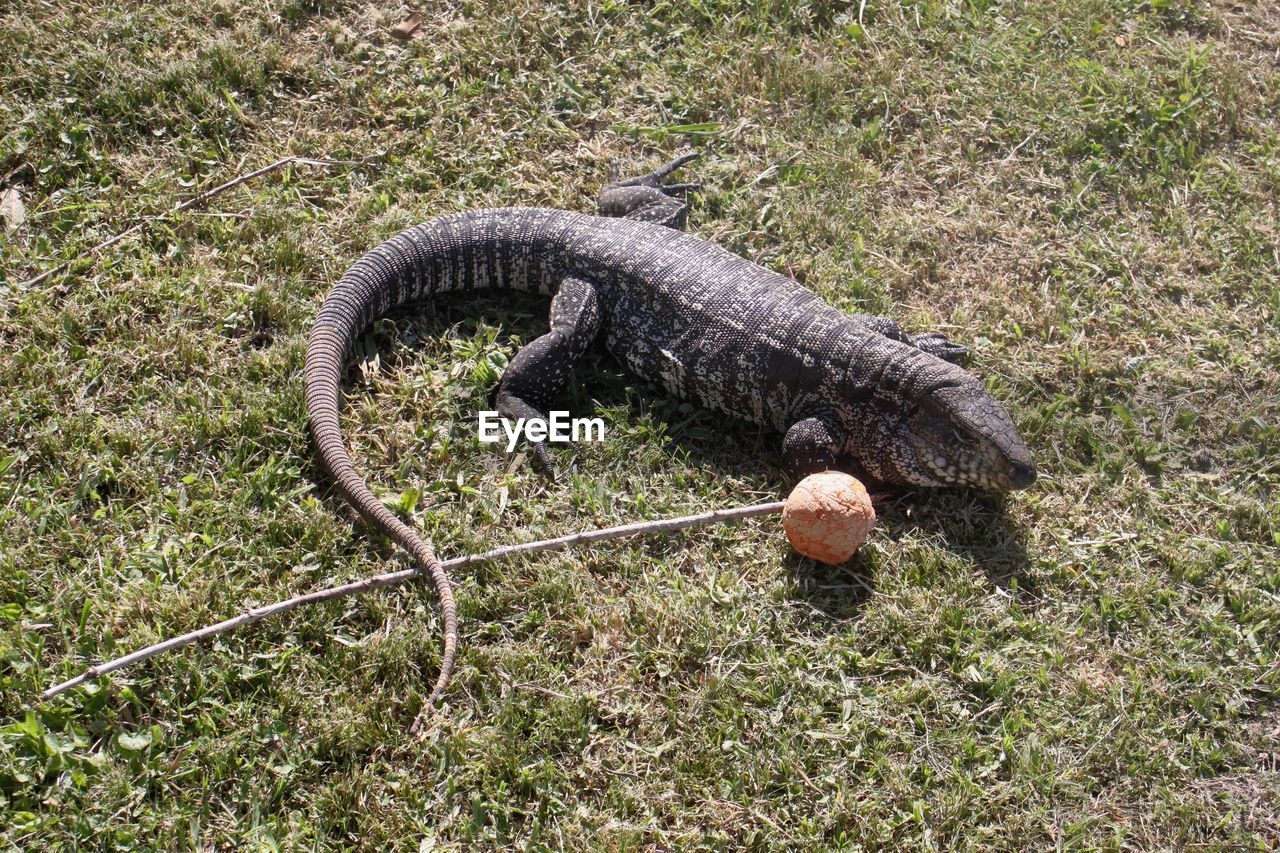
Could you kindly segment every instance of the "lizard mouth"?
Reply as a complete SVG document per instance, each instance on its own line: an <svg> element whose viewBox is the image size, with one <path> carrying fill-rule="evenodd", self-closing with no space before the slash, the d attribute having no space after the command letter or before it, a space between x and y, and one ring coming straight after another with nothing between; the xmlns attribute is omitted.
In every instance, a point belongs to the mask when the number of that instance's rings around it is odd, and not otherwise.
<svg viewBox="0 0 1280 853"><path fill-rule="evenodd" d="M924 418L916 420L911 436L911 444L917 467L922 475L933 483L947 485L973 485L996 491L1022 490L1029 487L1037 480L1037 471L1028 453L1007 452L998 441L965 423L943 418Z"/></svg>
<svg viewBox="0 0 1280 853"><path fill-rule="evenodd" d="M917 462L938 482L948 485L975 485L997 491L1010 491L1027 489L1037 481L1038 473L1034 464L1004 458L998 453L987 454L983 457L970 457L959 463L949 460L933 442L927 442L916 448Z"/></svg>

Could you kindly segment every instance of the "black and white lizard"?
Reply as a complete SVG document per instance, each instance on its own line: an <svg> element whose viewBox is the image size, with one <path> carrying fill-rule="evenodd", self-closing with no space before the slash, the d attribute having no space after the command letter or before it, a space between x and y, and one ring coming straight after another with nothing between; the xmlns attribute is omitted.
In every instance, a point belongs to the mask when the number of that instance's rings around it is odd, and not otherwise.
<svg viewBox="0 0 1280 853"><path fill-rule="evenodd" d="M798 477L834 467L839 456L850 454L871 476L885 482L921 486L972 485L994 490L1024 489L1037 478L1032 456L1004 409L958 362L967 351L938 334L909 335L890 319L843 314L791 279L683 232L686 210L682 195L696 184L662 185L667 176L696 155L687 155L647 175L610 183L600 192L598 217L540 207L487 209L446 216L407 229L359 258L327 297L310 332L305 369L306 400L312 434L323 462L343 495L367 521L410 552L422 571L430 573L442 602L445 636L441 670L429 703L439 696L449 681L457 645L457 618L450 583L430 545L381 503L354 468L339 427L340 384L345 362L357 338L371 322L397 306L443 292L515 290L551 294L550 331L521 349L503 374L496 398L504 417L543 417L577 362L597 338L630 370L677 396L784 433L781 454L791 474ZM545 464L545 448L534 446Z"/></svg>

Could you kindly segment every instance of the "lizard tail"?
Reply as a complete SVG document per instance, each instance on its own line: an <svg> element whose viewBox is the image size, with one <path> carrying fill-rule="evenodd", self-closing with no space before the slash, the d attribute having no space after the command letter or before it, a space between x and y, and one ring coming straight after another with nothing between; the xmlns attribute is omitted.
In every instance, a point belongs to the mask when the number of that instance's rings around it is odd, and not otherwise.
<svg viewBox="0 0 1280 853"><path fill-rule="evenodd" d="M589 226L592 218L558 211L534 209L500 209L457 214L409 228L366 253L340 279L320 309L308 341L304 377L310 430L319 456L341 493L367 522L411 554L420 574L429 574L440 599L444 625L444 645L439 675L426 705L430 706L444 693L453 670L458 642L458 620L451 582L432 548L416 530L392 513L373 494L353 465L339 425L340 381L345 360L360 333L375 319L396 306L441 292L494 289L535 291L550 294L566 273L557 253L571 229Z"/></svg>
<svg viewBox="0 0 1280 853"><path fill-rule="evenodd" d="M305 362L305 394L311 433L320 458L341 493L365 520L411 554L420 572L429 574L439 597L444 623L444 645L439 674L426 705L433 705L446 689L453 670L458 641L458 622L451 582L431 546L415 530L392 513L372 493L362 476L356 471L343 438L339 422L339 400L341 376L345 359L357 336L373 318L404 299L404 290L417 274L418 260L409 234L401 234L365 255L345 274L323 304L309 337Z"/></svg>

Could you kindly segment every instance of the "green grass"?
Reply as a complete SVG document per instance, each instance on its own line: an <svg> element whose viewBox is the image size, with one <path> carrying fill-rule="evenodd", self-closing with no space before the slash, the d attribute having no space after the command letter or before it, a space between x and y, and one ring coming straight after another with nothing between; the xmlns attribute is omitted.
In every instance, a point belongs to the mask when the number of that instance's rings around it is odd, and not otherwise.
<svg viewBox="0 0 1280 853"><path fill-rule="evenodd" d="M619 3L550 7L534 1L422 5L426 33L407 45L388 37L400 8L324 0L133 3L119 10L73 1L0 11L0 175L16 166L28 217L0 246L0 837L12 848L256 846L274 848L448 845L633 848L850 847L1270 848L1280 844L1280 221L1280 17L1266 0L1220 4L1175 0ZM405 565L399 553L353 520L317 469L306 433L300 377L305 336L320 299L355 257L406 224L465 208L521 204L588 210L612 158L637 171L689 147L705 151L692 230L807 284L841 307L890 314L914 329L942 329L974 347L974 367L1007 404L1041 461L1042 481L1009 499L962 491L906 495L885 505L873 539L847 567L826 569L791 555L776 524L764 521L478 567L457 576L463 647L453 689L419 738L408 733L438 669L440 620L427 585L316 607L136 667L43 705L38 691L92 663L273 599ZM455 301L379 323L358 356L343 422L368 478L449 555L591 527L776 498L783 490L777 439L670 399L601 356L565 392L567 408L607 419L609 441L556 457L565 473L555 484L475 438L475 420L508 357L543 327L539 302ZM287 154L361 161L361 166L291 168L237 189L92 258L87 249L141 217ZM64 260L74 271L29 288L20 282Z"/></svg>

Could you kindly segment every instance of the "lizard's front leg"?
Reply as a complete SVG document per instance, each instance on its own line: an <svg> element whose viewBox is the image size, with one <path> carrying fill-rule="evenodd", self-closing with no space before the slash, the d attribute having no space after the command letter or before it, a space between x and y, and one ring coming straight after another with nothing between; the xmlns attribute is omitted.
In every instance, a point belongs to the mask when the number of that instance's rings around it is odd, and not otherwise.
<svg viewBox="0 0 1280 853"><path fill-rule="evenodd" d="M563 281L551 303L550 331L521 348L502 375L497 396L497 407L500 415L507 418L548 418L547 411L553 399L564 387L574 367L598 335L603 323L594 285L583 279L571 277ZM554 476L544 442L532 442L536 460L548 475Z"/></svg>
<svg viewBox="0 0 1280 853"><path fill-rule="evenodd" d="M811 417L792 424L784 437L782 450L784 462L789 472L797 481L811 474L834 469L838 453L843 443L841 432L833 423L823 418Z"/></svg>

